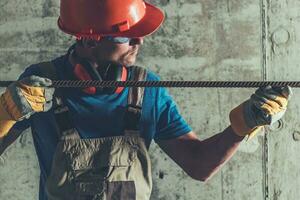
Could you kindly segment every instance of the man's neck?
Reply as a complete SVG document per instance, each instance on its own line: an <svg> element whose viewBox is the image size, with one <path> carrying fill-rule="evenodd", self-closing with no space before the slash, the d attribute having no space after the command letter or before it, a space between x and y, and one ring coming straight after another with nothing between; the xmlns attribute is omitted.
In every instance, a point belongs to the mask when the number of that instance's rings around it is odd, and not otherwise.
<svg viewBox="0 0 300 200"><path fill-rule="evenodd" d="M89 58L88 60L88 56L82 56L82 50L81 52L80 48L76 47L75 49L70 52L69 57L68 59L70 63L74 66L79 63L80 63L80 59L84 59L88 61L91 65L92 66L96 69L98 67L97 63L92 61Z"/></svg>

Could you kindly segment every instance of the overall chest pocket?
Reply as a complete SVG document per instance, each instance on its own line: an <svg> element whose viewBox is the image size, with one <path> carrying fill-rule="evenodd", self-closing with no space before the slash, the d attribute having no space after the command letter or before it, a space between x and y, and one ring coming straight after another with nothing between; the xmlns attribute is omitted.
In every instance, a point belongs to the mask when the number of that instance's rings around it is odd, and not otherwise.
<svg viewBox="0 0 300 200"><path fill-rule="evenodd" d="M71 181L74 185L77 194L79 199L106 200L111 200L115 199L122 200L135 200L136 193L134 181L130 180L130 176L133 170L132 166L137 158L137 149L135 145L125 140L116 138L104 138L100 139L89 139L81 140L69 146L68 150L66 151L70 168L69 171Z"/></svg>

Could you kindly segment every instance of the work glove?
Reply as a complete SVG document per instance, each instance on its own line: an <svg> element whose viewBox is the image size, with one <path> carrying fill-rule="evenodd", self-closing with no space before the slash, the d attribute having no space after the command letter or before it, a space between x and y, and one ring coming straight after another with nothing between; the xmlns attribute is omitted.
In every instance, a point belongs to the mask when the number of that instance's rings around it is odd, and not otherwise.
<svg viewBox="0 0 300 200"><path fill-rule="evenodd" d="M54 90L54 88L48 86L52 86L52 82L50 79L44 78L37 76L31 76L18 81L13 83L8 86L5 92L1 95L0 100L0 138L5 136L13 125L17 122L29 117L33 114L37 112L44 112L49 110L52 106L52 101Z"/></svg>
<svg viewBox="0 0 300 200"><path fill-rule="evenodd" d="M289 100L292 95L292 89L288 86L280 87L264 86L266 87L261 87L255 91L255 93L251 95L250 99L247 100L232 110L229 115L232 128L236 134L240 136L244 136L248 135L251 139L264 125L272 125L281 118L285 114Z"/></svg>

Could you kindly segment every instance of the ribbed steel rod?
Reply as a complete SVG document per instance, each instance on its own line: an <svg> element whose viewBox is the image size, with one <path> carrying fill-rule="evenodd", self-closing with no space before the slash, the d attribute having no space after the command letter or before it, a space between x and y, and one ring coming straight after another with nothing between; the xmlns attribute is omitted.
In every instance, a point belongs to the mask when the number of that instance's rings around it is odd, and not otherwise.
<svg viewBox="0 0 300 200"><path fill-rule="evenodd" d="M108 81L90 80L86 81L76 80L54 80L52 87L59 88L74 88L97 87L187 87L191 88L202 87L207 87L236 88L255 88L268 85L275 86L281 86L300 87L300 81ZM0 81L0 87L6 87L14 81Z"/></svg>

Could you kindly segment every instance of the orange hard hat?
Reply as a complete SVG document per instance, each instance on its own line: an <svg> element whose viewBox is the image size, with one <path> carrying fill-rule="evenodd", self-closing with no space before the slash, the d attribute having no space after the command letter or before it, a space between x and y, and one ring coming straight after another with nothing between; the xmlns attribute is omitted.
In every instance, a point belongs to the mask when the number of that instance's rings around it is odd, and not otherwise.
<svg viewBox="0 0 300 200"><path fill-rule="evenodd" d="M150 34L157 30L162 23L164 16L163 12L158 8L142 0L61 0L60 12L60 16L58 20L58 25L60 29L66 33L79 37L90 36L105 36L138 37L142 37Z"/></svg>

